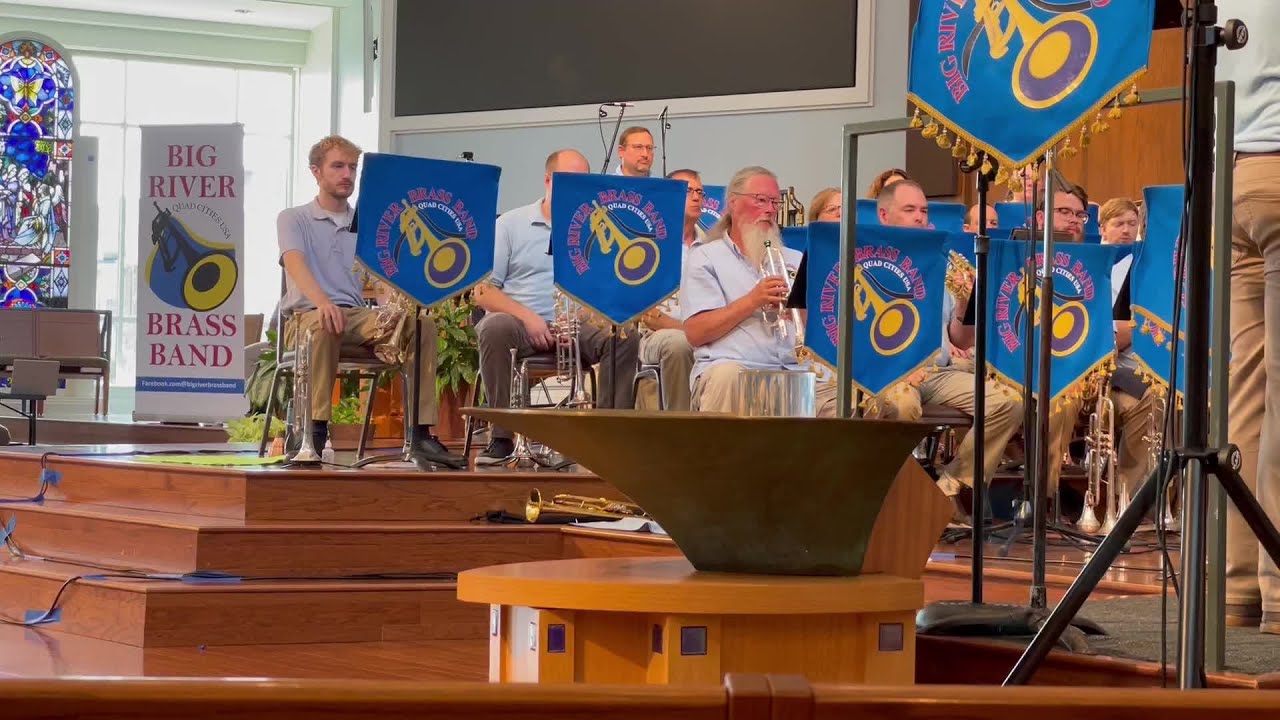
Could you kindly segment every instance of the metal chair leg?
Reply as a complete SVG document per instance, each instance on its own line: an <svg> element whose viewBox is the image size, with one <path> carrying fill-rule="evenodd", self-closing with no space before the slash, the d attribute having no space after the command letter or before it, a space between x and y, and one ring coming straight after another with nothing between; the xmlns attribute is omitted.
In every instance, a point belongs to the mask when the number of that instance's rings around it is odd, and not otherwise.
<svg viewBox="0 0 1280 720"><path fill-rule="evenodd" d="M357 461L364 458L367 444L367 439L370 433L371 419L375 396L379 385L379 381L384 373L375 373L372 378L372 382L367 400L357 448Z"/></svg>
<svg viewBox="0 0 1280 720"><path fill-rule="evenodd" d="M657 386L658 407L660 411L665 411L666 409L662 378L661 366L655 366L654 369L655 379Z"/></svg>
<svg viewBox="0 0 1280 720"><path fill-rule="evenodd" d="M462 451L463 458L469 461L470 455L474 442L474 434L477 430L476 426L478 423L475 417L471 415L467 415L465 420L464 429L464 445ZM471 404L472 407L478 407L482 393L482 382L478 376L472 389Z"/></svg>
<svg viewBox="0 0 1280 720"><path fill-rule="evenodd" d="M258 451L258 457L264 457L270 433L271 422L276 398L277 389L281 374L281 370L278 366L273 372L272 380L270 390L264 415L264 426Z"/></svg>

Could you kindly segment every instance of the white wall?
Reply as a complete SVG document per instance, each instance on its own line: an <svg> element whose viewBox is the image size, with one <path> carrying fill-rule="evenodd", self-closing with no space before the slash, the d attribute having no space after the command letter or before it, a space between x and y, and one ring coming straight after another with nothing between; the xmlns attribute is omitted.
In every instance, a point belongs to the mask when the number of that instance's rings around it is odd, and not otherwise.
<svg viewBox="0 0 1280 720"><path fill-rule="evenodd" d="M875 3L873 105L859 108L799 110L671 118L666 144L668 170L689 166L700 171L708 184L724 184L737 168L757 163L777 172L783 185L791 185L805 204L819 188L840 185L842 150L841 129L844 124L903 116L906 110L908 13L907 0L880 0ZM454 159L463 151L473 151L477 161L499 165L503 169L499 204L501 211L529 202L540 195L544 159L551 150L562 147L580 148L596 170L605 157L598 126L593 118L587 122L533 127L421 132L393 135L389 152L417 156ZM857 186L864 189L881 169L904 165L905 145L902 135L885 135L861 146ZM649 126L660 143L660 134L656 121L635 123ZM743 61L747 67L759 56L744 53ZM612 120L604 129L606 141L612 134ZM654 166L660 170L660 155Z"/></svg>

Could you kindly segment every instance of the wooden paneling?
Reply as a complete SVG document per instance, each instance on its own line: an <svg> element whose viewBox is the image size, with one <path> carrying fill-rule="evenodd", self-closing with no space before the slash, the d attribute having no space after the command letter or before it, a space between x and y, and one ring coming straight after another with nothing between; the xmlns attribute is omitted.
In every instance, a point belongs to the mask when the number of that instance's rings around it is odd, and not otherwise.
<svg viewBox="0 0 1280 720"><path fill-rule="evenodd" d="M1145 186L1180 183L1183 175L1180 110L1178 102L1160 105L1124 108L1124 116L1118 120L1107 119L1111 129L1092 138L1090 145L1073 158L1059 161L1058 168L1070 180L1085 187L1091 201L1101 204L1113 197L1140 199ZM1183 35L1181 29L1167 29L1154 32L1147 75L1139 79L1139 90L1177 87L1182 84ZM1071 143L1078 148L1078 135Z"/></svg>

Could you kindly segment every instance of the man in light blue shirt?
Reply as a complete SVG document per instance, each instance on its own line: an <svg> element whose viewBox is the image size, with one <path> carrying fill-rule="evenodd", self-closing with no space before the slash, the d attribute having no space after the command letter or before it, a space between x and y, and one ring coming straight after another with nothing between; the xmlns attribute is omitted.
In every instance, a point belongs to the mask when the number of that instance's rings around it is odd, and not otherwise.
<svg viewBox="0 0 1280 720"><path fill-rule="evenodd" d="M615 169L613 174L631 177L647 177L651 175L655 152L653 136L645 127L633 126L624 130L621 134L618 147L619 164Z"/></svg>
<svg viewBox="0 0 1280 720"><path fill-rule="evenodd" d="M1241 19L1251 31L1246 45L1237 51L1218 49L1219 79L1236 83L1235 146L1231 282L1231 345L1228 436L1244 455L1240 473L1273 523L1280 523L1280 367L1280 328L1267 326L1267 318L1280 317L1280 294L1273 283L1280 270L1280 37L1280 3L1275 0L1219 0L1220 20ZM1229 625L1258 626L1263 633L1280 634L1280 571L1256 540L1233 504L1229 506L1227 525L1226 614ZM1194 267L1190 272L1208 272Z"/></svg>
<svg viewBox="0 0 1280 720"><path fill-rule="evenodd" d="M957 299L949 292L943 292L943 334L937 367L928 372L915 384L904 382L891 387L875 400L881 418L917 421L923 416L923 404L933 404L949 407L972 416L974 412L974 366L970 353L975 340L974 327L963 323L963 313L957 316ZM990 484L1010 440L1022 424L1021 398L1012 390L992 380L986 380L985 388L984 478ZM912 180L901 180L885 187L878 198L877 209L881 224L888 226L926 228L928 221L928 204L922 188ZM938 485L953 502L953 522L957 524L969 523L970 519L959 499L961 488L972 487L974 468L974 433L965 434L952 462L939 470ZM965 307L969 298L965 295L959 308Z"/></svg>
<svg viewBox="0 0 1280 720"><path fill-rule="evenodd" d="M550 325L555 318L553 265L550 253L552 175L557 172L589 173L588 161L579 151L569 149L552 152L544 166L544 196L535 202L506 212L497 219L494 269L488 281L476 287L476 304L487 313L477 326L481 373L488 405L495 408L509 407L512 375L511 350L516 349L518 359L554 353L557 340ZM595 400L597 407L631 409L634 403L631 378L636 368L639 337L633 334L617 340L616 359L610 361L610 334L583 321L578 338L583 365L600 364L600 383ZM494 425L489 446L476 458L476 466L503 465L515 449L510 430ZM610 365L616 364L618 382L614 383Z"/></svg>
<svg viewBox="0 0 1280 720"><path fill-rule="evenodd" d="M762 167L747 167L735 173L726 190L727 211L708 233L704 242L690 250L680 295L680 305L685 317L684 328L689 344L693 346L695 362L690 377L693 409L711 412L735 412L739 375L745 370L811 370L797 358L794 337L779 337L763 317L764 307L785 304L790 288L788 279L779 275L761 278L761 266L767 245L783 247L776 218L782 199L775 174ZM819 385L815 404L827 415L834 415L834 383ZM782 247L785 262L793 273L801 258L800 252Z"/></svg>
<svg viewBox="0 0 1280 720"><path fill-rule="evenodd" d="M694 360L694 353L683 330L682 314L678 301L653 309L645 315L639 352L642 363L660 367L661 387L656 390L662 394L663 406L668 410L686 411L690 409L690 393L689 378ZM682 257L682 279L687 266L690 250L703 241L699 236L697 223L701 215L704 190L700 176L695 170L679 169L668 174L666 178L684 180L688 185L684 222ZM656 394L642 384L636 400L637 409L651 409L656 406Z"/></svg>
<svg viewBox="0 0 1280 720"><path fill-rule="evenodd" d="M292 349L300 336L311 338L309 377L313 442L317 449L324 448L341 346L374 346L387 340L387 334L378 328L377 312L364 306L362 289L355 272L356 234L350 230L354 212L348 201L354 189L360 149L344 138L333 136L320 140L310 151L309 164L318 186L316 197L310 203L281 211L276 222L281 263L286 273L286 293L279 306L289 318L285 328L285 344ZM422 317L420 342L410 344L421 354L418 379L424 389L419 395L418 413L420 453L437 466L459 469L466 467L464 460L449 453L430 431L438 416L434 380L436 372L437 329L430 317ZM290 447L302 439L291 438Z"/></svg>

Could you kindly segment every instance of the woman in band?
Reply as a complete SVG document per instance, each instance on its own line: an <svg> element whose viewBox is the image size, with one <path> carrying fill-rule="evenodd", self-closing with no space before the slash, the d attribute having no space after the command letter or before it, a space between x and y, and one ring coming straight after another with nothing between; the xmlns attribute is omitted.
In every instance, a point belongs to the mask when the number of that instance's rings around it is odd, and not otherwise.
<svg viewBox="0 0 1280 720"><path fill-rule="evenodd" d="M842 218L842 193L839 187L828 187L819 191L813 198L808 206L807 222L839 222Z"/></svg>

